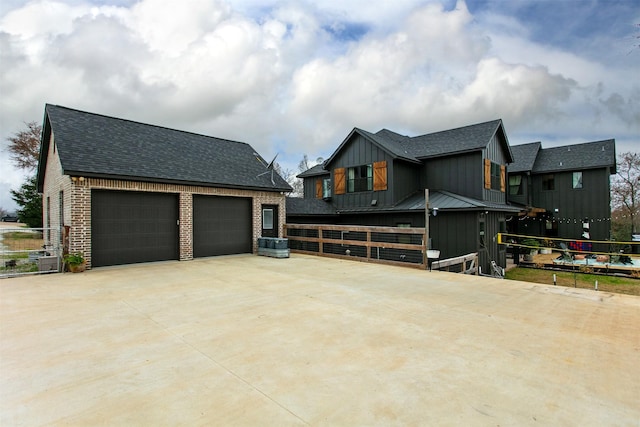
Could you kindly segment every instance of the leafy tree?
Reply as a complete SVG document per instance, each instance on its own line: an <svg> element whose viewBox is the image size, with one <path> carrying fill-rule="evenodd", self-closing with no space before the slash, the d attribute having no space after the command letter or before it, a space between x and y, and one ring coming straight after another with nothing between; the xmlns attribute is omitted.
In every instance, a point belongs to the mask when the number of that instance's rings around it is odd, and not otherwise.
<svg viewBox="0 0 640 427"><path fill-rule="evenodd" d="M34 171L38 165L39 157L40 140L42 128L35 122L25 122L26 129L18 132L8 139L9 143L8 150L11 156L11 160L13 161L17 168L24 169L30 171Z"/></svg>
<svg viewBox="0 0 640 427"><path fill-rule="evenodd" d="M36 122L27 122L25 130L18 132L8 139L9 143L8 148L12 160L17 168L26 170L33 173L37 167L39 159L40 138L42 129ZM42 227L42 197L37 190L37 178L34 174L32 177L28 178L18 191L11 190L12 197L19 207L17 214L20 221L24 223L29 227Z"/></svg>
<svg viewBox="0 0 640 427"><path fill-rule="evenodd" d="M613 208L618 224L613 224L614 230L630 230L630 233L618 240L629 240L629 234L635 234L640 230L639 224L640 222L640 153L627 152L619 155L617 165L617 173L613 181L611 189Z"/></svg>
<svg viewBox="0 0 640 427"><path fill-rule="evenodd" d="M34 175L23 184L18 191L11 190L13 200L18 204L19 208L17 214L20 222L25 223L28 227L35 228L42 227L42 197L37 190L37 177Z"/></svg>

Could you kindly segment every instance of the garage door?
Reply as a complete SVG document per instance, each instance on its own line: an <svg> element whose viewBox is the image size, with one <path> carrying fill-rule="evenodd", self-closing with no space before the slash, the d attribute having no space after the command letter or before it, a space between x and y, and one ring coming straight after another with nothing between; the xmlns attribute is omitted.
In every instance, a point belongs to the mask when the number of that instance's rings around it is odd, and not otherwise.
<svg viewBox="0 0 640 427"><path fill-rule="evenodd" d="M221 255L247 253L252 252L252 200L248 198L234 197L202 196L193 196L193 251L194 257L203 257Z"/></svg>
<svg viewBox="0 0 640 427"><path fill-rule="evenodd" d="M174 194L93 190L92 195L91 229L92 249L92 267L179 259L178 196Z"/></svg>

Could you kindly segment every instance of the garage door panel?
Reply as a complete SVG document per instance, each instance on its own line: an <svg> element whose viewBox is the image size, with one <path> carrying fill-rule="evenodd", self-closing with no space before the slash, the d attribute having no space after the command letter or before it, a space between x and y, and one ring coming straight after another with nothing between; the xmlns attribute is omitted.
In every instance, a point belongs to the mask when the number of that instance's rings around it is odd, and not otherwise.
<svg viewBox="0 0 640 427"><path fill-rule="evenodd" d="M245 253L252 253L252 200L248 198L234 197L204 196L194 196L193 203L193 242L194 257L201 257Z"/></svg>
<svg viewBox="0 0 640 427"><path fill-rule="evenodd" d="M174 194L93 190L92 195L92 266L102 266L179 259L178 231L178 197Z"/></svg>

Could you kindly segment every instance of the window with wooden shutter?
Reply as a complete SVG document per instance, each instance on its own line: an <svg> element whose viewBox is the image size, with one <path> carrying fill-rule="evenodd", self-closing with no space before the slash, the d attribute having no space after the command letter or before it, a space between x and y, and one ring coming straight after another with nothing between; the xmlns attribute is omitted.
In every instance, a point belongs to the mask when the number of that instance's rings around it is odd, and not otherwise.
<svg viewBox="0 0 640 427"><path fill-rule="evenodd" d="M317 178L315 182L315 197L318 198L322 198L323 194L322 189L323 191L322 184L322 179L318 178Z"/></svg>
<svg viewBox="0 0 640 427"><path fill-rule="evenodd" d="M336 195L345 194L346 190L345 168L335 168L334 171L334 189Z"/></svg>
<svg viewBox="0 0 640 427"><path fill-rule="evenodd" d="M387 161L382 161L380 162L374 162L373 167L373 191L380 191L387 190Z"/></svg>
<svg viewBox="0 0 640 427"><path fill-rule="evenodd" d="M501 165L500 168L500 190L501 192L505 192L506 190L506 169L504 165Z"/></svg>
<svg viewBox="0 0 640 427"><path fill-rule="evenodd" d="M488 159L484 159L484 188L487 189L491 189L491 161Z"/></svg>

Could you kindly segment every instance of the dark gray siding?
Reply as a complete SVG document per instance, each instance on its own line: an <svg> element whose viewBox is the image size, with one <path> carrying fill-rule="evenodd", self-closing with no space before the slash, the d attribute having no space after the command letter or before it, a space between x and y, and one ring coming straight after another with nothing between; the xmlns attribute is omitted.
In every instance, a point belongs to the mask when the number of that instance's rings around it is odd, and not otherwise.
<svg viewBox="0 0 640 427"><path fill-rule="evenodd" d="M502 166L506 166L507 157L504 151L502 138L495 134L485 150L485 158L488 158L492 162ZM482 189L482 196L481 200L484 200L499 203L505 203L506 199L506 192L508 188L503 192L499 190L485 189L483 184ZM508 187L508 181L506 181L504 186Z"/></svg>
<svg viewBox="0 0 640 427"><path fill-rule="evenodd" d="M351 208L371 206L371 200L377 200L377 206L390 206L394 203L393 190L393 183L394 169L393 158L383 150L378 147L357 133L341 151L331 164L332 187L333 193L332 198L334 206L337 210ZM340 195L335 195L335 189L334 170L337 168L346 168L370 164L381 161L387 161L387 174L388 190L384 191L371 191L351 193Z"/></svg>
<svg viewBox="0 0 640 427"><path fill-rule="evenodd" d="M484 182L483 179L483 164L482 155L480 151L472 153L447 157L443 157L427 160L423 168L423 172L426 177L426 188L434 190L445 190L465 196L481 200Z"/></svg>
<svg viewBox="0 0 640 427"><path fill-rule="evenodd" d="M316 184L317 180L322 181L330 176L328 175L324 176L318 176L308 177L303 179L303 188L304 198L316 198Z"/></svg>
<svg viewBox="0 0 640 427"><path fill-rule="evenodd" d="M396 160L393 165L393 177L388 177L389 185L393 185L394 203L398 202L415 193L424 189L421 171L421 167L419 166Z"/></svg>
<svg viewBox="0 0 640 427"><path fill-rule="evenodd" d="M491 212L479 213L479 223L484 222L484 236L480 236L480 230L478 230L479 256L479 264L482 268L483 273L491 274L491 268L490 262L495 261L499 266L506 267L506 247L502 245L497 245L497 234L500 232L506 232L507 228L505 214L500 212Z"/></svg>
<svg viewBox="0 0 640 427"><path fill-rule="evenodd" d="M554 172L554 190L542 190L543 175L533 175L533 206L544 208L558 223L558 237L574 239L581 239L582 231L582 220L588 219L590 223L590 236L592 240L604 240L610 238L610 189L609 172L607 168L582 171L583 175L583 189L572 189L573 172Z"/></svg>
<svg viewBox="0 0 640 427"><path fill-rule="evenodd" d="M440 250L440 258L443 259L462 255L478 251L478 214L475 212L446 212L430 218L430 229L431 245L433 249Z"/></svg>
<svg viewBox="0 0 640 427"><path fill-rule="evenodd" d="M526 206L533 205L530 199L531 189L531 178L529 174L523 173L518 173L516 174L508 174L506 185L507 197L509 201L518 204ZM514 176L518 175L522 176L522 191L523 191L521 195L513 195L509 194L509 177L510 175Z"/></svg>

